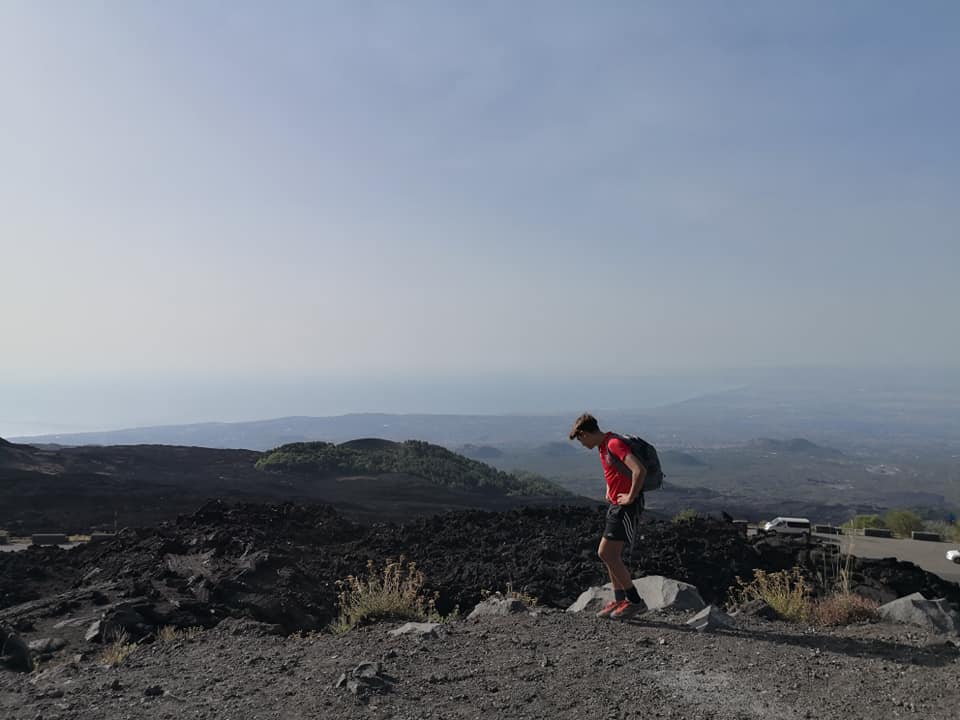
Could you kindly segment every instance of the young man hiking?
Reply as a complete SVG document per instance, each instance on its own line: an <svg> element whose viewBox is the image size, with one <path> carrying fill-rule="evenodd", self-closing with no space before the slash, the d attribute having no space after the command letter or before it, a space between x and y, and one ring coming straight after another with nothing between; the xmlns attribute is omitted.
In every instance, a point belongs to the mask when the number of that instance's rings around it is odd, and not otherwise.
<svg viewBox="0 0 960 720"><path fill-rule="evenodd" d="M577 418L568 438L577 440L588 449L598 448L607 488L606 497L610 504L606 514L605 528L599 545L598 554L608 570L616 597L597 613L598 617L626 619L645 611L646 607L633 584L630 574L622 559L622 553L626 543L632 552L638 533L640 517L644 506L643 485L647 471L632 452L628 444L613 433L600 431L596 417L586 413Z"/></svg>

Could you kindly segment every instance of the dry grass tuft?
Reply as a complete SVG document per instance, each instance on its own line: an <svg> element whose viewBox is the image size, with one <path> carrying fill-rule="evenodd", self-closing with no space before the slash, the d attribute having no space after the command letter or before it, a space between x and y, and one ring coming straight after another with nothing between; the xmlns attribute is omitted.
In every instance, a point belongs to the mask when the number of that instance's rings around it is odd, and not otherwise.
<svg viewBox="0 0 960 720"><path fill-rule="evenodd" d="M826 597L813 599L807 582L800 568L774 573L756 570L752 582L746 583L738 577L738 585L731 589L731 597L739 604L762 598L783 619L795 622L808 622L822 626L841 626L863 621L875 620L878 616L878 603L852 592L850 588L850 563L849 555L845 566L836 563L833 577L833 589Z"/></svg>
<svg viewBox="0 0 960 720"><path fill-rule="evenodd" d="M523 604L529 608L535 608L538 604L538 598L528 593L524 590L516 590L512 583L508 582L505 591L491 591L485 589L481 590L481 599L486 599L489 597L496 597L502 599L515 599L520 600Z"/></svg>
<svg viewBox="0 0 960 720"><path fill-rule="evenodd" d="M810 621L820 626L839 626L846 625L856 622L877 620L879 603L854 593L837 593L811 603L809 614Z"/></svg>
<svg viewBox="0 0 960 720"><path fill-rule="evenodd" d="M121 631L115 635L114 640L104 648L99 657L100 663L111 667L115 667L121 665L136 649L138 645L129 642L129 637L125 631Z"/></svg>
<svg viewBox="0 0 960 720"><path fill-rule="evenodd" d="M164 626L158 633L157 638L158 642L165 643L171 643L180 640L192 641L196 639L204 632L204 628L195 626L186 628L178 628L171 626Z"/></svg>
<svg viewBox="0 0 960 720"><path fill-rule="evenodd" d="M402 556L399 561L387 560L383 570L378 570L372 560L367 563L367 577L350 576L344 581L339 581L338 585L341 589L339 596L340 616L331 628L335 633L345 632L356 626L384 620L419 620L438 619L435 607L436 596L427 598L422 594L426 576L411 562L407 564Z"/></svg>
<svg viewBox="0 0 960 720"><path fill-rule="evenodd" d="M798 622L807 618L810 601L810 590L807 585L806 580L800 568L794 566L793 570L768 573L760 569L755 570L753 580L748 583L738 577L736 586L731 589L731 595L737 604L743 604L761 598L781 617L787 620Z"/></svg>

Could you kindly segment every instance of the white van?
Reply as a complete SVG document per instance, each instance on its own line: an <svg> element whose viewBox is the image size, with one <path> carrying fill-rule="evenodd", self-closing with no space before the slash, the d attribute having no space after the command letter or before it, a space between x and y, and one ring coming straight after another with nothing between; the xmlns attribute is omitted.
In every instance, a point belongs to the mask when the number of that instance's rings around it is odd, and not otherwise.
<svg viewBox="0 0 960 720"><path fill-rule="evenodd" d="M766 533L783 534L792 534L809 535L811 531L811 524L809 520L804 518L784 517L778 517L764 524L763 529Z"/></svg>

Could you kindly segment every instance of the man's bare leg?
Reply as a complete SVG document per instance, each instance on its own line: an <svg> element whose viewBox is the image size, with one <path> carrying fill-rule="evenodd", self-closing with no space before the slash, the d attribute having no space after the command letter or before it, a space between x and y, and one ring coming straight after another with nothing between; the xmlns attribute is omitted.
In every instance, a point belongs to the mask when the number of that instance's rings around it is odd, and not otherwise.
<svg viewBox="0 0 960 720"><path fill-rule="evenodd" d="M598 550L598 555L607 568L614 589L627 590L632 587L632 580L629 572L622 559L623 541L615 541L602 538Z"/></svg>

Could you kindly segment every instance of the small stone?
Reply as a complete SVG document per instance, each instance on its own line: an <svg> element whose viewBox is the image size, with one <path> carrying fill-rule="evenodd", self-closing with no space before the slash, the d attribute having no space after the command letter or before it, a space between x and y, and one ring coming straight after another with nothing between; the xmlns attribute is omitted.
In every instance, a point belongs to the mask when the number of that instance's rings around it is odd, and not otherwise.
<svg viewBox="0 0 960 720"><path fill-rule="evenodd" d="M28 644L29 649L36 653L43 654L48 653L52 653L64 648L68 644L66 640L61 638L43 638L32 641Z"/></svg>
<svg viewBox="0 0 960 720"><path fill-rule="evenodd" d="M157 685L147 687L144 691L144 695L148 697L156 697L162 695L163 691L162 686Z"/></svg>
<svg viewBox="0 0 960 720"><path fill-rule="evenodd" d="M379 663L373 662L362 662L353 670L353 676L356 678L372 678L378 676L381 670Z"/></svg>

